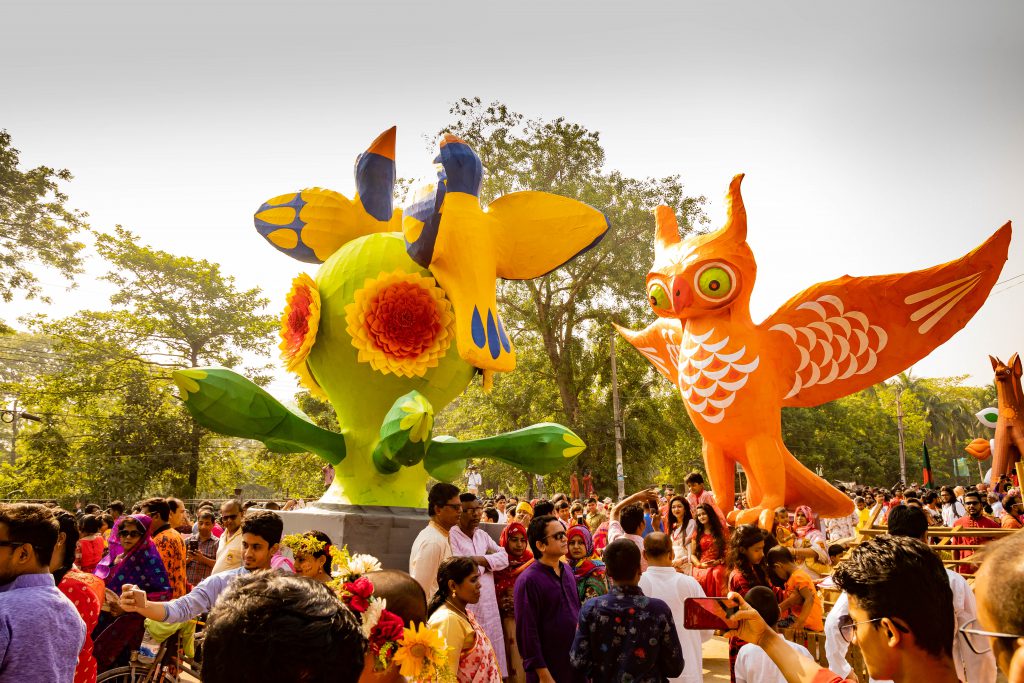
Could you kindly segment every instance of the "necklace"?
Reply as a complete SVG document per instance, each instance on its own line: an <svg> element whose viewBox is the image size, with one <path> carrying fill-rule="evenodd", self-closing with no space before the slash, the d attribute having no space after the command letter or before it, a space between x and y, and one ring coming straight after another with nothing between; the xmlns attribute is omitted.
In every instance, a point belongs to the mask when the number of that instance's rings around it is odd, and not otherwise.
<svg viewBox="0 0 1024 683"><path fill-rule="evenodd" d="M468 622L469 620L468 615L465 609L461 609L451 601L450 596L445 602L455 613L461 616Z"/></svg>

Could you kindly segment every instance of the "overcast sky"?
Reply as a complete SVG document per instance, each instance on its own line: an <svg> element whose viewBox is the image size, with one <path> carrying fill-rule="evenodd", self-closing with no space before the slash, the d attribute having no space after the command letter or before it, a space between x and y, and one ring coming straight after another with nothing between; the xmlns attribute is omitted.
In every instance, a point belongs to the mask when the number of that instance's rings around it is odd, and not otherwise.
<svg viewBox="0 0 1024 683"><path fill-rule="evenodd" d="M1018 2L562 2L138 2L4 0L0 6L0 127L9 130L26 166L45 164L72 170L71 205L89 212L96 228L124 224L152 246L217 261L244 286L259 284L279 311L290 281L304 266L263 243L252 226L253 210L271 196L319 184L352 195L352 160L379 131L397 123L399 175L417 177L429 169L428 137L448 121L448 106L460 96L499 100L530 117L566 117L601 133L609 167L637 176L681 175L690 193L707 195L714 225L724 217L721 198L732 174L743 171L750 242L760 265L752 305L756 320L765 317L793 294L822 279L919 269L961 256L1011 218L1019 222L1000 286L967 328L913 368L919 376L971 375L976 384L992 381L987 356L1024 352L1024 285L1024 242L1024 3ZM42 309L58 316L102 304L107 288L87 277L68 293L57 276L46 277L55 306L21 302L4 306L2 320ZM279 380L273 392L289 399L293 383Z"/></svg>

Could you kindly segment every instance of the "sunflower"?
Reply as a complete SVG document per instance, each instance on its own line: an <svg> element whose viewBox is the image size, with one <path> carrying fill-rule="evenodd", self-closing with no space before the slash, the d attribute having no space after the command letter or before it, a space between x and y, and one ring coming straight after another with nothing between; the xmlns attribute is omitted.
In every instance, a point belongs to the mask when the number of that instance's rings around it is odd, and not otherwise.
<svg viewBox="0 0 1024 683"><path fill-rule="evenodd" d="M359 351L358 360L385 374L392 373L408 377L422 377L429 368L436 367L448 349L454 336L454 318L450 303L433 278L399 270L392 273L382 273L377 279L367 279L362 289L356 291L353 302L345 308L347 329L353 344Z"/></svg>
<svg viewBox="0 0 1024 683"><path fill-rule="evenodd" d="M393 656L393 661L400 665L400 674L414 681L424 681L439 678L438 673L446 667L448 647L443 637L438 629L429 627L425 624L415 625L411 628L404 628L404 635Z"/></svg>
<svg viewBox="0 0 1024 683"><path fill-rule="evenodd" d="M301 383L316 397L326 400L327 396L310 372L306 361L310 351L316 340L320 316L320 295L316 284L307 274L303 273L293 280L292 287L286 299L286 306L280 321L280 335L282 340L279 346L282 358L285 362L288 370L297 374Z"/></svg>

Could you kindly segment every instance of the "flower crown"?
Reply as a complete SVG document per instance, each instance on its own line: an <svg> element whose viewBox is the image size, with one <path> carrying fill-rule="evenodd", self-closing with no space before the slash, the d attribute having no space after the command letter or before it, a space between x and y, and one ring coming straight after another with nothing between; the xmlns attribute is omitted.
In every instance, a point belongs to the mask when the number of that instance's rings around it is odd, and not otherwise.
<svg viewBox="0 0 1024 683"><path fill-rule="evenodd" d="M381 569L379 559L367 554L351 555L346 546L340 549L331 544L329 548L333 563L332 579L327 584L360 619L363 636L367 639L374 663L374 671L383 672L393 664L399 665L399 674L416 683L455 680L447 665L449 648L439 629L420 624L405 629L403 619L386 609L386 599L373 596L374 586L365 575Z"/></svg>

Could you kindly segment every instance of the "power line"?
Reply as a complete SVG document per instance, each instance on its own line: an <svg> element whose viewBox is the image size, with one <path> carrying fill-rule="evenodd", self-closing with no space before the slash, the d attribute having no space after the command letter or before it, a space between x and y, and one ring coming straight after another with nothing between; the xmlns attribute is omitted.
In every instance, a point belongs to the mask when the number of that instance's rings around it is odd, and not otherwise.
<svg viewBox="0 0 1024 683"><path fill-rule="evenodd" d="M991 294L995 295L1000 294L1010 290L1017 286L1024 285L1024 281L1007 286L1000 290L996 291Z"/></svg>
<svg viewBox="0 0 1024 683"><path fill-rule="evenodd" d="M1006 283L1016 279L1024 277L1024 273L1016 275L997 282L994 286Z"/></svg>

